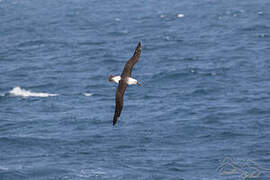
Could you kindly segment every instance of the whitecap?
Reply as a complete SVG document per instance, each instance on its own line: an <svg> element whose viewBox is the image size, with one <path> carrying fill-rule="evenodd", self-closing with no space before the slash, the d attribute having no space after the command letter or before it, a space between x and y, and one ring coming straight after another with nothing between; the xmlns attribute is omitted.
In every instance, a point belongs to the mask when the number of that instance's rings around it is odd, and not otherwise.
<svg viewBox="0 0 270 180"><path fill-rule="evenodd" d="M84 96L92 96L94 94L90 93L84 93Z"/></svg>
<svg viewBox="0 0 270 180"><path fill-rule="evenodd" d="M166 15L162 14L161 13L160 18L165 18L165 16Z"/></svg>
<svg viewBox="0 0 270 180"><path fill-rule="evenodd" d="M103 171L99 168L95 169L96 170L92 169L83 169L79 171L81 172L77 175L80 177L88 178L93 176L93 175L97 176L101 176L106 174L107 173Z"/></svg>
<svg viewBox="0 0 270 180"><path fill-rule="evenodd" d="M0 170L4 171L8 171L10 169L6 167L0 165ZM1 0L0 1L1 3Z"/></svg>
<svg viewBox="0 0 270 180"><path fill-rule="evenodd" d="M180 18L184 17L184 14L179 13L178 15L177 13L177 17Z"/></svg>
<svg viewBox="0 0 270 180"><path fill-rule="evenodd" d="M10 95L15 96L30 97L46 97L53 96L57 96L58 94L41 93L39 93L33 92L20 88L21 87L16 87L14 88L10 91L9 92Z"/></svg>

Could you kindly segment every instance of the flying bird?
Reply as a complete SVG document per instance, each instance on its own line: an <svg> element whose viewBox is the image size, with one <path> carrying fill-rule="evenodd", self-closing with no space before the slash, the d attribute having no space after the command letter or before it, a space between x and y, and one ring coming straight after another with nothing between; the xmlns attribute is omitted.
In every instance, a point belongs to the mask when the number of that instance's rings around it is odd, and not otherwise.
<svg viewBox="0 0 270 180"><path fill-rule="evenodd" d="M141 84L135 79L131 77L133 67L139 60L139 59L141 52L141 43L139 42L132 57L129 59L125 65L122 73L121 76L116 76L110 75L109 77L109 81L112 82L118 83L118 86L116 92L115 98L115 102L116 106L115 107L115 111L113 121L113 125L115 125L117 121L120 116L123 106L124 94L126 89L128 85L136 85L141 86Z"/></svg>

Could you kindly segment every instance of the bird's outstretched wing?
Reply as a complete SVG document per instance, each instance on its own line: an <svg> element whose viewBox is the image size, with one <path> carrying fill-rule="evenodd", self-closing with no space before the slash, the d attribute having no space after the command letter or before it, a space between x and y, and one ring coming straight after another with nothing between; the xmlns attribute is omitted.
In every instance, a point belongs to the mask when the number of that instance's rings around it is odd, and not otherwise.
<svg viewBox="0 0 270 180"><path fill-rule="evenodd" d="M132 57L128 60L124 67L124 69L121 75L121 77L131 77L132 70L134 65L139 59L141 52L141 43L139 42Z"/></svg>
<svg viewBox="0 0 270 180"><path fill-rule="evenodd" d="M115 101L116 105L115 110L113 122L113 125L115 125L118 119L118 116L119 118L123 107L123 103L124 95L126 89L128 85L124 80L120 80L119 83L118 87L116 91L116 96Z"/></svg>

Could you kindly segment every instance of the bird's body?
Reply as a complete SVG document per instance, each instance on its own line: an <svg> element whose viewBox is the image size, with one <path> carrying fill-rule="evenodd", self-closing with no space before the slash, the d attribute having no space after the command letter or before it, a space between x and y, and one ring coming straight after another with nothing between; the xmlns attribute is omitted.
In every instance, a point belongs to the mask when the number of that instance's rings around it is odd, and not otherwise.
<svg viewBox="0 0 270 180"><path fill-rule="evenodd" d="M108 81L112 81L119 84L120 79L121 81L121 76L113 76L112 75L111 80Z"/></svg>
<svg viewBox="0 0 270 180"><path fill-rule="evenodd" d="M118 86L116 92L116 96L115 100L116 104L114 116L113 121L113 125L115 125L118 119L119 118L123 107L124 93L128 85L132 85L135 84L139 86L141 86L136 79L132 78L131 75L133 67L135 64L139 59L141 52L141 43L139 42L132 57L128 60L124 67L124 69L121 75L122 76L114 76L110 75L109 77L109 81L112 82L118 83Z"/></svg>
<svg viewBox="0 0 270 180"><path fill-rule="evenodd" d="M129 77L126 79L128 85L139 85L140 86L140 84L138 84L138 81L136 79Z"/></svg>
<svg viewBox="0 0 270 180"><path fill-rule="evenodd" d="M126 83L129 85L134 85L138 84L138 81L135 79L130 77L126 77L128 78L125 78ZM113 76L112 79L112 81L119 84L120 79L121 81L121 76Z"/></svg>

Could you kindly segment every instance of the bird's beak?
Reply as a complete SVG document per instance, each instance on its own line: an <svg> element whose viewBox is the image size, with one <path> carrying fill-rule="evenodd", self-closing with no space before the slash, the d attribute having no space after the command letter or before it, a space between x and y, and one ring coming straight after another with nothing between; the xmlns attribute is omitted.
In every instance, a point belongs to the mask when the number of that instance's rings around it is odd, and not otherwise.
<svg viewBox="0 0 270 180"><path fill-rule="evenodd" d="M138 81L137 84L137 85L141 87L142 85L142 83L141 85Z"/></svg>

